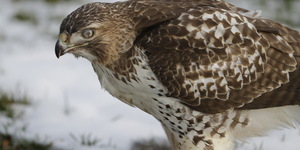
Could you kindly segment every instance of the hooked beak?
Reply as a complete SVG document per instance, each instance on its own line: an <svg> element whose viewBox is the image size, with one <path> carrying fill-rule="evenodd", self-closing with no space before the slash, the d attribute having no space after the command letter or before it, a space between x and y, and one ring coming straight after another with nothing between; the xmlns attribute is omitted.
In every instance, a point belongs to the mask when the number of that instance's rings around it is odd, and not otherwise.
<svg viewBox="0 0 300 150"><path fill-rule="evenodd" d="M57 42L56 41L55 49L55 53L57 58L58 58L68 52L69 46L67 43L69 37L67 32L64 31L64 32L59 35L59 38Z"/></svg>
<svg viewBox="0 0 300 150"><path fill-rule="evenodd" d="M57 58L58 58L63 55L65 54L65 50L62 45L61 46L59 39L56 43L55 48L55 53Z"/></svg>
<svg viewBox="0 0 300 150"><path fill-rule="evenodd" d="M79 46L73 45L74 44L69 45L62 43L59 39L56 43L55 48L55 53L57 58L58 58L63 55L71 51L72 51L77 48L83 45L77 45Z"/></svg>
<svg viewBox="0 0 300 150"><path fill-rule="evenodd" d="M64 33L63 32L60 36L60 37L56 43L55 48L55 53L57 58L58 58L63 55L69 52L75 51L80 49L77 48L81 48L80 47L88 45L88 43L78 44L67 43L67 35Z"/></svg>

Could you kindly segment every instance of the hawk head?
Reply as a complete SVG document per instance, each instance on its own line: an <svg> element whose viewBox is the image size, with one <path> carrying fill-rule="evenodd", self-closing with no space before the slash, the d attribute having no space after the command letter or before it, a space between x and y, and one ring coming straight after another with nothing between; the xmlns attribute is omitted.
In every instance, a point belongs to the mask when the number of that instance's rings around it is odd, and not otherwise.
<svg viewBox="0 0 300 150"><path fill-rule="evenodd" d="M88 59L90 61L99 63L104 66L112 63L120 57L121 53L127 52L133 45L135 40L144 33L160 24L172 19L176 18L181 14L181 10L186 9L185 3L158 2L154 1L137 1L134 0L130 1L111 3L90 3L82 6L67 16L63 21L60 28L59 40L57 41L55 50L57 58L66 53L72 53L77 57L81 56Z"/></svg>
<svg viewBox="0 0 300 150"><path fill-rule="evenodd" d="M132 47L136 34L133 28L133 24L126 14L127 8L122 7L122 3L90 3L80 7L76 10L67 16L63 21L60 27L60 31L59 38L56 44L55 49L55 53L58 58L66 53L71 53L78 57L80 56L86 58L92 62L96 61L102 65L106 65L111 63L118 59L120 54L127 51Z"/></svg>

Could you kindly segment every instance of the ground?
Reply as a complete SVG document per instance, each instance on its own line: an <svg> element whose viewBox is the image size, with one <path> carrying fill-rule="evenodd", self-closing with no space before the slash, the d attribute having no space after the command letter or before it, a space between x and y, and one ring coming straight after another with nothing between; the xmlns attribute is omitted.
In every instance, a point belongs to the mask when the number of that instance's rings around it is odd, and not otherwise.
<svg viewBox="0 0 300 150"><path fill-rule="evenodd" d="M5 28L0 31L0 89L6 92L10 92L20 95L27 95L32 101L30 107L21 108L24 112L23 118L14 125L10 127L9 132L18 131L22 126L26 125L26 130L17 136L22 136L48 142L52 142L55 147L73 149L97 149L101 148L107 150L113 149L122 150L130 150L130 143L134 140L151 138L149 137L165 138L164 132L159 123L154 118L135 108L132 108L113 98L101 88L95 73L94 73L90 64L87 60L81 59L76 60L72 55L68 55L61 59L57 60L54 53L54 46L60 23L64 16L81 5L92 0L53 3L44 1L37 1L2 0L0 7L0 27ZM300 146L299 130L295 129L285 129L285 130L273 132L269 136L250 139L247 143L237 148L245 150L260 149L262 143L262 149L282 150L280 149L298 150ZM256 3L260 8L252 5L252 1L247 3L246 1L240 4L236 3L234 4L250 9L263 9L267 16L272 14ZM0 125L6 124L9 120L0 115ZM92 142L97 141L93 146L88 146L88 142L82 145L82 139ZM297 25L297 21L291 24ZM112 105L114 109L110 109Z"/></svg>

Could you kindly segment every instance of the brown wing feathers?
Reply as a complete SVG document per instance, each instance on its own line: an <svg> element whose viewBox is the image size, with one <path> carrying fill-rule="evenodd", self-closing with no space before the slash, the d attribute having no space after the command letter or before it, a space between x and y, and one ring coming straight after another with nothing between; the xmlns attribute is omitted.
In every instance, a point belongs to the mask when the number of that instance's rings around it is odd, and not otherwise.
<svg viewBox="0 0 300 150"><path fill-rule="evenodd" d="M271 92L263 94L263 95L257 98L251 103L247 104L241 108L246 109L252 109L272 107L288 105L299 105L300 103L300 65L299 67L300 61L299 57L300 51L300 35L298 31L289 28L285 26L275 22L268 20L262 20L267 23L274 28L278 29L279 33L278 34L264 33L262 34L269 37L270 44L270 48L268 52L268 64L273 67L277 70L281 70L292 71L289 75L289 82L285 84ZM280 36L280 41L276 40L273 36ZM274 71L273 74L278 74L278 72Z"/></svg>
<svg viewBox="0 0 300 150"><path fill-rule="evenodd" d="M206 6L192 6L178 17L156 27L150 32L146 33L145 37L139 41L139 45L147 51L150 66L159 79L168 90L168 96L178 98L188 106L203 112L210 113L215 113L224 111L234 108L251 108L255 109L269 107L298 104L300 103L299 92L300 78L299 66L295 66L299 61L300 47L299 43L300 37L299 32L290 29L284 26L269 20L254 18L250 18L233 11L233 10L246 12L223 2L215 2L214 7ZM223 7L227 6L230 11L218 8L218 5ZM290 84L285 84L291 80ZM283 100L283 96L287 98Z"/></svg>

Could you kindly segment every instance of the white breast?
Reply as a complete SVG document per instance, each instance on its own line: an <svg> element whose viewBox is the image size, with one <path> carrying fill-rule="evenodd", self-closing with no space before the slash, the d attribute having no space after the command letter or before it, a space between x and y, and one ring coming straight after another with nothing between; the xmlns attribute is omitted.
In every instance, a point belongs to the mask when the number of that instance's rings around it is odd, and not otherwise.
<svg viewBox="0 0 300 150"><path fill-rule="evenodd" d="M114 76L112 71L105 67L93 64L94 69L97 74L102 87L106 90L112 95L125 103L132 106L135 106L151 114L153 112L151 109L153 105L153 98L158 96L159 94L163 95L166 91L166 90L159 81L145 61L147 61L140 58L140 65L134 65L137 72L134 76L135 76L136 80L132 80L124 82L124 81L118 79ZM126 79L127 77L120 75Z"/></svg>

